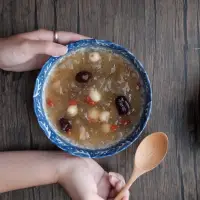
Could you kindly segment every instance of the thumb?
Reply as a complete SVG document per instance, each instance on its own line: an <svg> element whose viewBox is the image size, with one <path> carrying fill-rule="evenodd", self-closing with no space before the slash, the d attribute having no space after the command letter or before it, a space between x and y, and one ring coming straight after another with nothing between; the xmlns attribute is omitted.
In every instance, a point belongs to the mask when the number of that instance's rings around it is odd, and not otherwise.
<svg viewBox="0 0 200 200"><path fill-rule="evenodd" d="M53 42L41 40L29 40L28 43L30 48L29 48L31 53L34 54L45 54L51 56L59 56L63 55L67 53L67 47L60 44L58 44Z"/></svg>

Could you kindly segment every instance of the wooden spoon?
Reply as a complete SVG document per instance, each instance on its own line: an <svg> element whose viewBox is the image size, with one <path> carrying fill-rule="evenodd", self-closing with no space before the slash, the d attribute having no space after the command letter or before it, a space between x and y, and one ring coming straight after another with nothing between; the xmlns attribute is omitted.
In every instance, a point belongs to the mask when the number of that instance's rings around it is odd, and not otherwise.
<svg viewBox="0 0 200 200"><path fill-rule="evenodd" d="M145 173L146 173L157 167L164 158L168 150L168 139L167 135L161 132L157 132L148 136L141 142L136 151L134 163L134 168L131 176L129 180L125 186L115 198L114 200L121 200L123 197L124 192L128 190L136 179Z"/></svg>

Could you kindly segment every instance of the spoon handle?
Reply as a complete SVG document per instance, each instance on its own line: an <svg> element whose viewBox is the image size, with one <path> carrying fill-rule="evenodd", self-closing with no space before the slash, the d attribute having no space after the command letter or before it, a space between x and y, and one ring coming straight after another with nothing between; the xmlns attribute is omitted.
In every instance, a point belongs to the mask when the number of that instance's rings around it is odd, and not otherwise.
<svg viewBox="0 0 200 200"><path fill-rule="evenodd" d="M131 186L140 175L138 175L138 174L134 169L134 171L131 176L129 180L122 190L120 192L115 198L114 200L121 200L123 197L124 193L128 190L129 190L129 189Z"/></svg>

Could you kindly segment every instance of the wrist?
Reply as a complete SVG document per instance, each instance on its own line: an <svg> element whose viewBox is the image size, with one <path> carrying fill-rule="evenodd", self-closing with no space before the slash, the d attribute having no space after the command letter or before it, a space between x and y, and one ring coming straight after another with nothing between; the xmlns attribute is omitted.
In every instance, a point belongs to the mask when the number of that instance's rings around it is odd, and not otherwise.
<svg viewBox="0 0 200 200"><path fill-rule="evenodd" d="M70 161L72 157L72 156L69 155L64 152L60 152L59 155L58 161L56 161L56 168L55 175L55 179L57 183L61 184L62 178L64 175L66 178L66 174L67 176L70 170L71 163Z"/></svg>

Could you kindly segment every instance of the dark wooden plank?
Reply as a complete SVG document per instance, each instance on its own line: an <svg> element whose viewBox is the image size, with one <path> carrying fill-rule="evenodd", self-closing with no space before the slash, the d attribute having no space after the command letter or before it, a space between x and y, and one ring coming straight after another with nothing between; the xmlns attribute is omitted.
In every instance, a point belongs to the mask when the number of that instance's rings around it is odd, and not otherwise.
<svg viewBox="0 0 200 200"><path fill-rule="evenodd" d="M179 16L183 9L176 10L176 6L174 1L161 1L153 1L154 8L155 32L154 39L152 44L155 49L154 56L154 64L148 67L148 58L153 55L146 52L146 65L148 69L150 69L153 93L153 102L152 113L150 122L151 130L155 131L157 130L167 132L170 142L170 146L168 155L163 164L149 175L149 186L145 187L147 191L145 199L158 199L161 195L163 199L181 199L180 186L181 188L179 170L176 152L176 132L177 134L176 126L179 125L179 121L177 120L178 110L174 111L174 107L179 100L178 105L184 106L180 99L177 100L179 89L182 91L183 80L178 80L173 72L179 69L179 65L175 65L174 62L175 47L174 42L174 35L176 26L175 23L175 19ZM148 40L145 48L151 48L151 37L145 39ZM179 24L184 23L180 19ZM145 30L149 30L147 26ZM180 69L180 73L182 73L182 69ZM178 86L174 88L174 84ZM180 56L177 55L179 60ZM148 14L146 19L148 20Z"/></svg>
<svg viewBox="0 0 200 200"><path fill-rule="evenodd" d="M52 30L54 30L56 25L56 18L55 7L56 1L52 0L36 0L35 19L36 17L37 28L42 28Z"/></svg>
<svg viewBox="0 0 200 200"><path fill-rule="evenodd" d="M199 61L198 54L194 51L195 43L197 44L197 26L192 25L192 21L194 21L197 16L197 1L189 2L190 1L185 1L179 5L183 11L182 15L183 23L179 30L177 28L177 35L182 31L183 35L176 38L175 43L175 56L174 58L176 69L173 76L177 79L178 88L176 88L177 95L176 99L178 104L176 108L177 110L177 116L175 120L178 122L175 128L176 137L177 143L176 142L177 150L177 157L179 166L181 189L181 194L182 198L187 199L198 199L197 186L198 182L196 175L196 170L195 155L197 150L194 144L196 139L190 134L195 130L192 128L192 124L196 124L196 119L192 116L195 112L197 104L196 104L199 91ZM177 3L178 6L178 0Z"/></svg>
<svg viewBox="0 0 200 200"><path fill-rule="evenodd" d="M27 93L31 94L27 83L29 83L29 77L31 77L31 73L11 73L1 72L0 74L1 88L0 86L1 100L1 115L2 113L1 122L1 133L0 135L1 139L0 150L12 150L29 149L31 144L30 122L29 117L29 108L28 103L29 96L27 96ZM1 15L0 19L2 28L1 31L1 36L9 36L9 35L32 30L35 28L35 19L34 14L35 2L30 0L26 1L26 0L21 1L18 0L14 1L1 1ZM34 199L34 191L31 189L27 190L23 190L6 193L1 195L1 199L5 199L9 200L16 199Z"/></svg>
<svg viewBox="0 0 200 200"><path fill-rule="evenodd" d="M187 163L192 161L190 157L193 157L193 163L189 164L190 168L186 169L183 168L183 183L188 193L186 197L196 199L200 199L200 190L199 186L200 180L200 170L198 166L200 165L200 151L199 147L200 143L200 131L199 126L200 118L199 106L200 82L200 51L195 49L200 47L199 22L200 16L200 12L199 1L197 0L190 3L189 2L185 3L185 11L187 14L185 20L185 45L184 49L185 53L185 64L187 68L187 82L185 102L185 107L186 119L185 117L186 125L186 132L188 140L188 145L192 154L191 153L186 156L184 153L182 160L184 166L187 161ZM191 179L196 179L196 184L193 184ZM192 169L194 169L194 176L191 176ZM198 20L194 25L194 19Z"/></svg>
<svg viewBox="0 0 200 200"><path fill-rule="evenodd" d="M200 75L200 48L197 53L198 59L198 60L194 65L196 70L198 70L198 74L199 75L195 74L196 80L195 78L195 83L194 85L196 89L194 92L194 96L196 97L193 97L194 101L194 105L193 108L195 115L194 113L193 133L194 133L193 135L196 142L194 155L195 157L195 161L194 165L195 169L196 187L197 192L196 190L197 199L199 199L200 197L200 189L199 185L200 181L200 168L197 166L200 166L200 147L199 149L200 143L200 77L199 79ZM197 46L200 47L200 7L200 3L198 0L195 8L197 9L197 36L196 38L197 42ZM190 24L192 28L192 22L190 19ZM189 7L190 10L194 8Z"/></svg>
<svg viewBox="0 0 200 200"><path fill-rule="evenodd" d="M78 4L78 0L70 0L66 1L64 0L58 0L56 3L56 29L61 31L78 32L79 26L79 21Z"/></svg>
<svg viewBox="0 0 200 200"><path fill-rule="evenodd" d="M113 1L108 1L104 0L100 1L96 0L89 0L83 1L85 0L79 0L79 12L80 18L79 16L80 22L80 32L83 34L90 36L94 38L102 39L113 40L114 34L114 27L117 20L116 16L117 14L117 9L114 9L113 8ZM116 1L115 5L118 9L118 1Z"/></svg>
<svg viewBox="0 0 200 200"><path fill-rule="evenodd" d="M0 31L0 35L1 37L8 36L12 34L12 29L11 12L12 0L5 1L7 0L2 0L0 3L0 19L1 27L5 27L6 28L1 28Z"/></svg>
<svg viewBox="0 0 200 200"><path fill-rule="evenodd" d="M153 126L167 132L170 139L170 150L167 158L163 166L171 166L167 168L163 168L160 172L160 178L164 180L159 184L161 189L163 192L163 199L196 199L196 194L195 187L196 183L194 169L193 149L191 147L190 138L187 133L185 117L188 115L184 111L186 106L185 99L188 95L185 88L188 84L187 79L187 67L185 57L185 48L186 42L185 29L187 32L187 27L185 27L186 16L186 7L185 2L177 1L156 1L156 63L154 67L155 69L153 75L153 91L154 103L152 117L153 115Z"/></svg>

